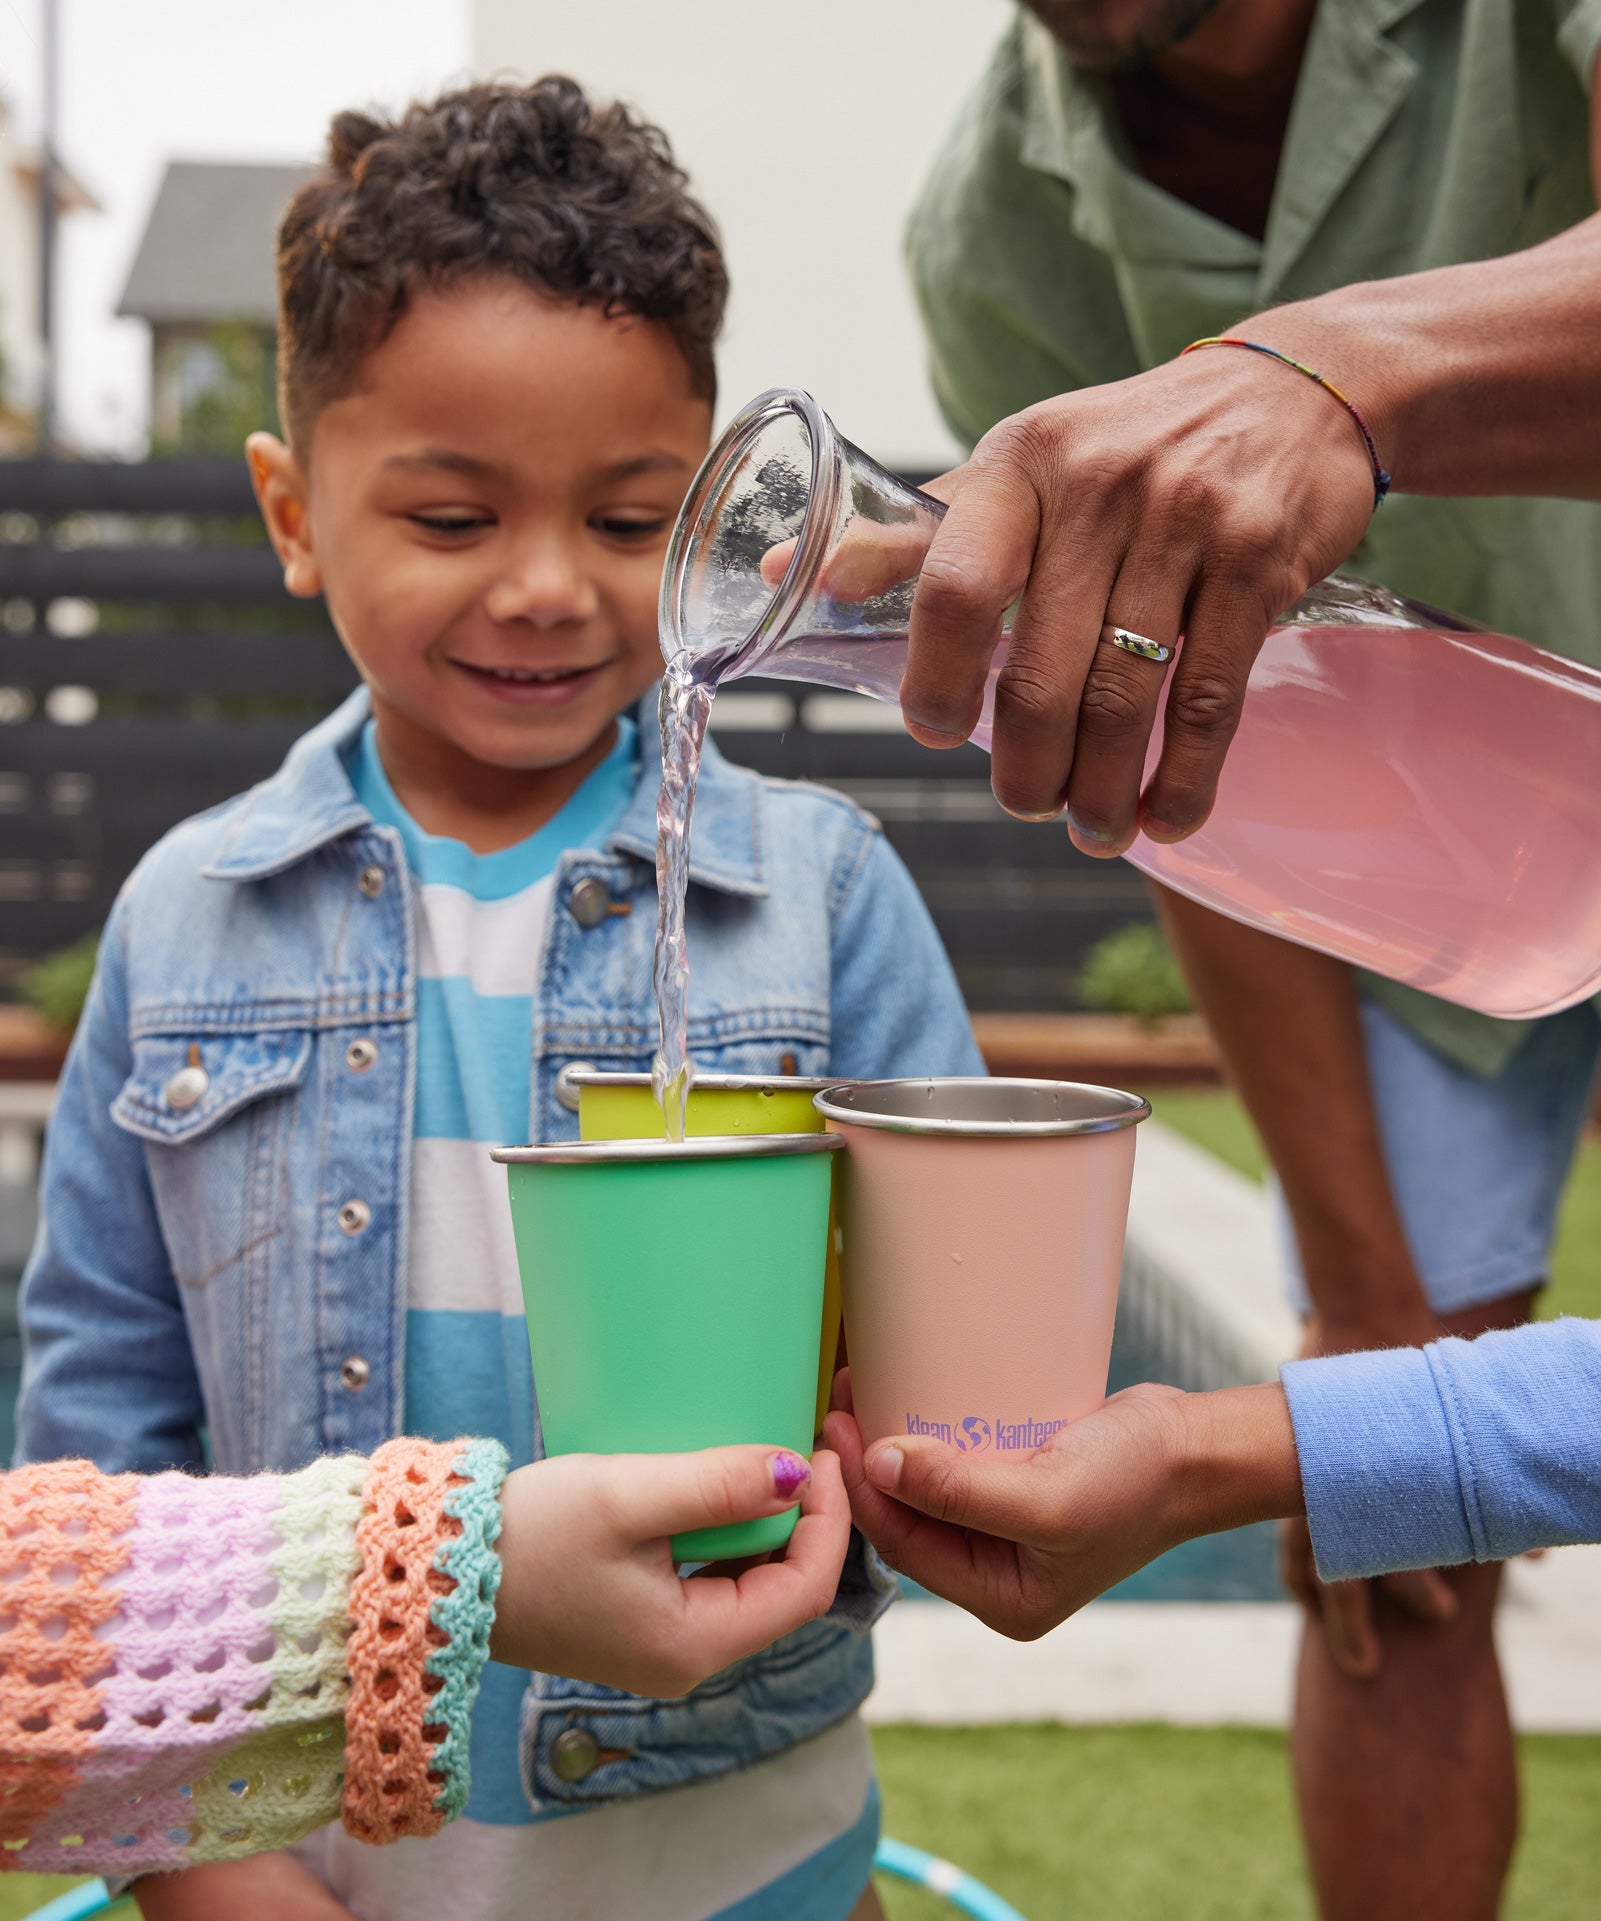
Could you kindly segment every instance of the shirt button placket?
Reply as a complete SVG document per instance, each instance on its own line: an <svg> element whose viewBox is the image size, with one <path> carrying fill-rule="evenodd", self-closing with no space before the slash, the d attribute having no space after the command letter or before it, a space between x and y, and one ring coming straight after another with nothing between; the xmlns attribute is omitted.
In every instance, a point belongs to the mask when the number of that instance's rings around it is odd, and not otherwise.
<svg viewBox="0 0 1601 1921"><path fill-rule="evenodd" d="M399 1195L394 1178L395 1131L406 1126L405 1097L409 1055L408 1030L373 1025L400 1012L400 955L406 936L408 892L404 859L397 842L382 829L358 838L349 877L357 897L350 912L339 992L339 1011L351 1022L342 1034L330 1035L329 1121L320 1165L327 1222L336 1228L325 1258L321 1358L325 1447L371 1449L391 1431L395 1417L404 1280L394 1272Z"/></svg>

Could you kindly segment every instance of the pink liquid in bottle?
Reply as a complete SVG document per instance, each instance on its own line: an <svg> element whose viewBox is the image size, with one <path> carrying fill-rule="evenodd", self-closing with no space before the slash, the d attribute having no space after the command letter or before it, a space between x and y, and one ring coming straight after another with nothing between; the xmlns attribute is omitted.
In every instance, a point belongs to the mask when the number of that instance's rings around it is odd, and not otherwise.
<svg viewBox="0 0 1601 1921"><path fill-rule="evenodd" d="M1241 722L1222 769L1214 813L1198 834L1169 847L1139 837L1126 857L1156 880L1221 913L1484 1012L1509 1018L1554 1013L1601 990L1601 674L1353 577L1334 575L1312 587L1267 638L1251 674ZM774 389L736 415L691 487L670 543L660 605L664 656L690 655L695 680L709 686L754 673L853 690L898 704L919 570L946 510L845 441L810 395ZM995 684L1007 651L997 647L975 743L989 748ZM1152 774L1162 741L1159 724L1145 767Z"/></svg>
<svg viewBox="0 0 1601 1921"><path fill-rule="evenodd" d="M1601 990L1601 674L1496 634L1315 625L1275 630L1252 673L1242 721L1223 769L1215 812L1196 836L1167 847L1139 837L1127 858L1153 878L1208 907L1486 1013L1509 1017L1551 1014Z"/></svg>
<svg viewBox="0 0 1601 1921"><path fill-rule="evenodd" d="M1157 881L1221 913L1484 1012L1507 1017L1550 1014L1601 991L1601 673L1485 631L1313 622L1276 628L1258 658L1209 822L1195 836L1166 847L1139 836L1126 858ZM796 634L759 671L854 690L895 702L906 659L905 633ZM975 744L989 749L994 684L1006 652L997 650ZM1159 720L1146 766L1153 773L1163 737Z"/></svg>

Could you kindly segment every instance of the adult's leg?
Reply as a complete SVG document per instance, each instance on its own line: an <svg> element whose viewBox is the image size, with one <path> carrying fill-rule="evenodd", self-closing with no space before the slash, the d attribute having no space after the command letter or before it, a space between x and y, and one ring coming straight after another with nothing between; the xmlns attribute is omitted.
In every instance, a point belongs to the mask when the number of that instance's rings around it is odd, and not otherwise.
<svg viewBox="0 0 1601 1921"><path fill-rule="evenodd" d="M1587 1105L1601 1028L1588 1006L1537 1024L1499 1075L1487 1079L1444 1060L1376 1006L1358 1007L1348 969L1162 895L1162 917L1276 1167L1298 1245L1313 1352L1424 1342L1442 1329L1469 1334L1522 1319L1546 1266L1559 1193ZM1496 1914L1516 1831L1517 1805L1512 1746L1490 1629L1499 1576L1485 1569L1318 1591L1303 1554L1296 1584L1322 1613L1309 1623L1300 1666L1295 1762L1305 1834L1325 1921L1473 1921ZM1447 1580L1456 1612L1442 1621L1438 1604Z"/></svg>
<svg viewBox="0 0 1601 1921"><path fill-rule="evenodd" d="M1383 1662L1373 1679L1355 1680L1336 1664L1321 1625L1309 1620L1301 1642L1292 1751L1295 1781L1312 1877L1324 1921L1495 1921L1517 1836L1518 1800L1513 1738L1492 1637L1492 1617L1502 1574L1499 1565L1470 1565L1445 1572L1458 1606L1454 1620L1420 1621L1376 1582L1370 1591ZM1534 1296L1526 1292L1443 1318L1450 1332L1469 1335L1526 1320Z"/></svg>

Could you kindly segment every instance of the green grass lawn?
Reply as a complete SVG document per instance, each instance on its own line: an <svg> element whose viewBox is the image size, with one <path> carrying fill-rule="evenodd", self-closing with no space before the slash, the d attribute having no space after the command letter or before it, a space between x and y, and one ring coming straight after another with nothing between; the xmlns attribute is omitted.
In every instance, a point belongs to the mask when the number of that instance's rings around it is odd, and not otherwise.
<svg viewBox="0 0 1601 1921"><path fill-rule="evenodd" d="M78 1884L71 1880L27 1874L0 1875L0 1921L22 1921L39 1908ZM105 1913L116 1921L138 1921L138 1910L131 1901L124 1901Z"/></svg>
<svg viewBox="0 0 1601 1921"><path fill-rule="evenodd" d="M955 1860L1015 1904L1030 1921L1097 1921L1113 1916L1149 1921L1311 1921L1312 1909L1292 1816L1282 1736L1251 1730L1023 1727L947 1730L900 1727L875 1731L885 1807L885 1832ZM1530 1737L1521 1743L1525 1793L1525 1831L1506 1921L1591 1921L1601 1907L1601 1737ZM892 1884L884 1892L892 1921L928 1921L950 1912L928 1897Z"/></svg>
<svg viewBox="0 0 1601 1921"><path fill-rule="evenodd" d="M1010 1900L1031 1921L1313 1921L1293 1820L1282 1736L1251 1730L1039 1727L954 1730L900 1727L875 1731L887 1833L959 1863ZM1592 1921L1601 1907L1601 1737L1528 1737L1521 1742L1525 1795L1525 1833L1506 1921ZM18 1876L0 1878L0 1921L16 1921L68 1884ZM881 1884L891 1921L934 1921L952 1911L902 1883Z"/></svg>
<svg viewBox="0 0 1601 1921"><path fill-rule="evenodd" d="M1601 1136L1592 1131L1583 1139L1565 1195L1553 1256L1551 1282L1538 1309L1543 1318L1565 1313L1601 1318ZM1266 1166L1259 1139L1236 1097L1225 1089L1158 1089L1148 1094L1157 1117L1251 1179L1261 1179Z"/></svg>

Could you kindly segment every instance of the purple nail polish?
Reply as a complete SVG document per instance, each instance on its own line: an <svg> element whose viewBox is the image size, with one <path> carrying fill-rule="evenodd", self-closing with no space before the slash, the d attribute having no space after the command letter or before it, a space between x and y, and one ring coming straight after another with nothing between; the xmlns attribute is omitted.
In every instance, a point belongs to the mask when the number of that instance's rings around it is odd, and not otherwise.
<svg viewBox="0 0 1601 1921"><path fill-rule="evenodd" d="M775 1490L780 1497L786 1500L792 1499L811 1477L811 1468L805 1460L788 1450L779 1452L772 1457L771 1470Z"/></svg>

